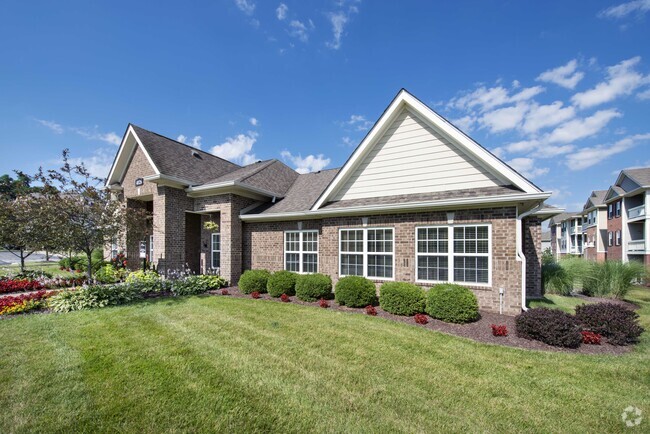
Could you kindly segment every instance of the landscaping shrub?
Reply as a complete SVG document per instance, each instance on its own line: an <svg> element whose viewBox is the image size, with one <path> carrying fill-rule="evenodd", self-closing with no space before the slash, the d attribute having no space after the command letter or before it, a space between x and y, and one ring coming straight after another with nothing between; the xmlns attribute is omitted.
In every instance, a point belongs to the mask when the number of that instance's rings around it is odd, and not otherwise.
<svg viewBox="0 0 650 434"><path fill-rule="evenodd" d="M506 325L498 325L492 324L491 327L493 336L501 337L502 336L508 336L508 332L507 327Z"/></svg>
<svg viewBox="0 0 650 434"><path fill-rule="evenodd" d="M425 325L428 323L428 319L426 315L422 314L416 314L414 317L415 322L418 324Z"/></svg>
<svg viewBox="0 0 650 434"><path fill-rule="evenodd" d="M12 276L14 280L34 280L46 278L52 278L53 276L52 274L44 271L30 270L25 270Z"/></svg>
<svg viewBox="0 0 650 434"><path fill-rule="evenodd" d="M580 305L576 307L576 319L588 330L601 335L607 338L608 342L614 345L626 345L637 343L641 334L644 330L638 323L638 314L630 309L615 303L595 303L597 304Z"/></svg>
<svg viewBox="0 0 650 434"><path fill-rule="evenodd" d="M582 339L582 343L592 345L600 345L601 343L601 335L590 331L581 331Z"/></svg>
<svg viewBox="0 0 650 434"><path fill-rule="evenodd" d="M312 302L321 298L325 298L331 296L332 286L332 282L330 277L326 275L318 273L311 274L299 275L296 281L296 295L300 300Z"/></svg>
<svg viewBox="0 0 650 434"><path fill-rule="evenodd" d="M567 296L573 291L573 279L568 274L566 270L558 263L554 261L542 264L542 294L557 294Z"/></svg>
<svg viewBox="0 0 650 434"><path fill-rule="evenodd" d="M92 285L71 291L62 291L49 300L49 306L56 312L66 312L104 307L109 306L126 304L142 298L142 294L137 286L126 284L117 284L115 285Z"/></svg>
<svg viewBox="0 0 650 434"><path fill-rule="evenodd" d="M283 270L273 273L268 279L267 285L266 287L269 294L273 297L279 297L283 294L291 295L295 295L295 289L297 274L293 272Z"/></svg>
<svg viewBox="0 0 650 434"><path fill-rule="evenodd" d="M479 319L478 301L474 293L467 288L459 285L451 284L439 284L432 287L427 293L426 312L432 317L446 322L455 323L465 323L475 321Z"/></svg>
<svg viewBox="0 0 650 434"><path fill-rule="evenodd" d="M259 291L254 291L251 293L251 297L255 299L259 299L261 296L261 295Z"/></svg>
<svg viewBox="0 0 650 434"><path fill-rule="evenodd" d="M124 282L134 288L138 289L142 293L149 293L160 292L169 288L163 282L160 275L156 272L152 270L147 270L145 271L140 270L129 273Z"/></svg>
<svg viewBox="0 0 650 434"><path fill-rule="evenodd" d="M379 301L382 309L392 314L410 316L415 314L424 312L426 301L425 293L423 289L413 284L402 282L386 282L381 287Z"/></svg>
<svg viewBox="0 0 650 434"><path fill-rule="evenodd" d="M377 315L377 311L375 307L371 305L369 305L365 307L365 313L368 315L372 316L376 316Z"/></svg>
<svg viewBox="0 0 650 434"><path fill-rule="evenodd" d="M110 284L115 283L121 280L125 275L124 271L119 271L110 264L107 264L102 267L96 272L94 277L97 282L106 284Z"/></svg>
<svg viewBox="0 0 650 434"><path fill-rule="evenodd" d="M361 307L373 304L376 300L376 288L374 283L364 277L358 276L347 276L340 279L337 283L335 289L335 300L341 305L352 307Z"/></svg>
<svg viewBox="0 0 650 434"><path fill-rule="evenodd" d="M42 289L44 287L39 281L23 279L19 280L11 279L0 279L0 294L4 294L8 293L17 292L33 291Z"/></svg>
<svg viewBox="0 0 650 434"><path fill-rule="evenodd" d="M270 275L270 271L260 269L258 270L246 270L240 278L238 285L242 293L247 294L251 294L254 292L263 293L267 291L267 285Z"/></svg>
<svg viewBox="0 0 650 434"><path fill-rule="evenodd" d="M281 301L284 302L290 302L290 299L288 295L283 293L280 297Z"/></svg>
<svg viewBox="0 0 650 434"><path fill-rule="evenodd" d="M620 299L624 297L634 285L638 281L643 281L646 277L646 270L643 264L632 261L625 263L618 261L609 260L601 263L592 263L590 271L583 281L583 293L587 295L600 297L609 296Z"/></svg>
<svg viewBox="0 0 650 434"><path fill-rule="evenodd" d="M319 302L319 306L322 308L326 308L330 307L329 302L323 298L321 298Z"/></svg>
<svg viewBox="0 0 650 434"><path fill-rule="evenodd" d="M220 276L214 275L190 275L171 281L171 290L173 294L178 296L193 295L204 293L209 290L218 289L226 285L226 280Z"/></svg>
<svg viewBox="0 0 650 434"><path fill-rule="evenodd" d="M541 307L528 310L522 313L516 317L516 332L517 336L527 339L537 340L553 346L572 348L576 348L580 346L582 339L580 327L577 319L571 315L556 309L550 309Z"/></svg>

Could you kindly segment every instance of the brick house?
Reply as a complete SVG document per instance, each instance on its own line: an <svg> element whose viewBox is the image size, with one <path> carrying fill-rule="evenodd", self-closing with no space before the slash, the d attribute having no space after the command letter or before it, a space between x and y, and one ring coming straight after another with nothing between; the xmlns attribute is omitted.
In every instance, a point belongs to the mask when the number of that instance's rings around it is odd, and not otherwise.
<svg viewBox="0 0 650 434"><path fill-rule="evenodd" d="M129 124L106 183L115 197L133 207L144 207L154 214L150 233L144 241L151 261L162 271L187 266L199 273L215 267L228 281L236 283L243 270L254 268L285 269L301 273L318 272L330 275L334 281L345 275L364 275L378 284L392 280L414 282L425 287L440 282L455 282L470 287L476 294L482 309L516 314L524 307L526 297L541 296L541 221L560 211L544 204L550 193L544 192L406 91L401 90L342 167L301 175L278 160L261 161L242 167L210 154ZM113 245L112 250L126 249L127 258L137 258L140 241L127 237L122 246ZM204 226L208 220L219 224L218 232L211 233Z"/></svg>
<svg viewBox="0 0 650 434"><path fill-rule="evenodd" d="M604 262L606 258L607 250L607 205L604 200L608 190L594 190L583 207L583 229L584 241L583 254L584 258L591 261Z"/></svg>
<svg viewBox="0 0 650 434"><path fill-rule="evenodd" d="M650 168L640 168L636 169L626 169L621 171L615 183L607 190L604 201L607 207L607 260L619 260L624 262L633 261L639 261L650 267L650 214L648 210L650 203Z"/></svg>

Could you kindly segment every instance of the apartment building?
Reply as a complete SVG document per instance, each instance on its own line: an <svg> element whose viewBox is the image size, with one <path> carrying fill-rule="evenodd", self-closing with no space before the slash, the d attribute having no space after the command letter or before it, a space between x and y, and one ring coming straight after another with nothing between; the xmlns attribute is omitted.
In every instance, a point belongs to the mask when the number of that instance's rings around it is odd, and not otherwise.
<svg viewBox="0 0 650 434"><path fill-rule="evenodd" d="M565 212L551 218L549 225L551 232L551 246L552 252L557 259L569 254L579 256L583 255L584 240L583 229L583 217L582 212Z"/></svg>
<svg viewBox="0 0 650 434"><path fill-rule="evenodd" d="M604 201L608 190L594 190L583 207L583 223L582 227L583 233L583 257L586 259L599 262L605 261L607 253L608 233L608 206Z"/></svg>

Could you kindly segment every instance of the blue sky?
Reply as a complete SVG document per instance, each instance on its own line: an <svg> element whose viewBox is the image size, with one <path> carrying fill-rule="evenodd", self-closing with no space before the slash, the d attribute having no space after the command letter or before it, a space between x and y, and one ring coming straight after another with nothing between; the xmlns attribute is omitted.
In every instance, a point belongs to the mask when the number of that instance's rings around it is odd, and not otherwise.
<svg viewBox="0 0 650 434"><path fill-rule="evenodd" d="M240 163L276 157L303 171L340 166L402 86L408 90L544 188L556 192L550 202L570 208L580 208L592 189L605 189L614 181L616 172L625 167L650 166L650 0L570 2L475 1L431 2L222 0L211 2L157 2L145 5L134 2L29 2L4 0L0 5L4 19L0 31L0 150L0 174L19 169L33 173L39 165L53 166L64 147L99 175L106 173L128 122L195 145Z"/></svg>

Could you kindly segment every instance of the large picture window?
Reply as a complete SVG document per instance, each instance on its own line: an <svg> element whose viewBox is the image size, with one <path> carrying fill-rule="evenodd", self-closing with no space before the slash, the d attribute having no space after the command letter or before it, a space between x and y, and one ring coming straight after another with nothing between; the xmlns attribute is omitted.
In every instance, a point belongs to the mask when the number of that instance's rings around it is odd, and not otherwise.
<svg viewBox="0 0 650 434"><path fill-rule="evenodd" d="M448 226L420 227L416 228L416 272L418 281L437 282L460 282L464 283L486 285L490 283L490 256L491 250L490 225L463 225L461 226Z"/></svg>
<svg viewBox="0 0 650 434"><path fill-rule="evenodd" d="M318 231L312 230L307 231L289 231L285 232L285 270L301 273L314 273L318 272Z"/></svg>
<svg viewBox="0 0 650 434"><path fill-rule="evenodd" d="M390 228L370 228L366 229L340 229L340 276L353 275L362 276L373 279L386 280L393 279L394 273L394 230Z"/></svg>
<svg viewBox="0 0 650 434"><path fill-rule="evenodd" d="M212 233L211 237L211 268L215 269L220 268L220 262L221 244L220 233Z"/></svg>

